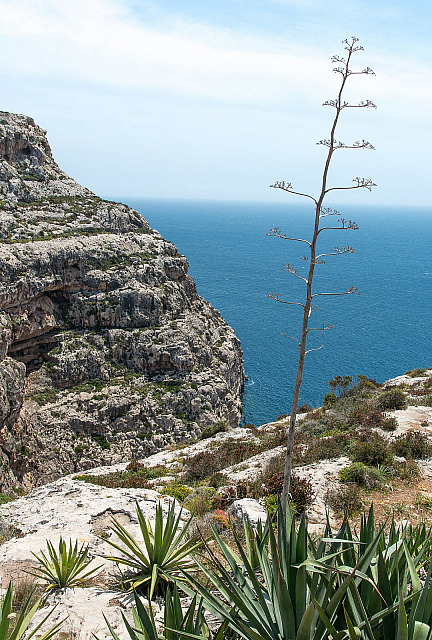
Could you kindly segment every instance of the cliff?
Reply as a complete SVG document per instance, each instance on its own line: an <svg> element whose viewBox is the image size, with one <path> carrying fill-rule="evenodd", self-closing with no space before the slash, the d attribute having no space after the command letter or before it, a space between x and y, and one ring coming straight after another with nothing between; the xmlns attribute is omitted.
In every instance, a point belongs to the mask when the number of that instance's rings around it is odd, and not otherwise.
<svg viewBox="0 0 432 640"><path fill-rule="evenodd" d="M212 306L197 295L195 283L188 274L188 261L137 212L122 204L104 201L65 174L54 161L45 133L30 117L0 112L0 491L5 491L19 483L26 487L40 484L70 472L145 456L174 441L198 436L202 429L220 421L238 427L241 411L240 399L244 378L240 340Z"/></svg>

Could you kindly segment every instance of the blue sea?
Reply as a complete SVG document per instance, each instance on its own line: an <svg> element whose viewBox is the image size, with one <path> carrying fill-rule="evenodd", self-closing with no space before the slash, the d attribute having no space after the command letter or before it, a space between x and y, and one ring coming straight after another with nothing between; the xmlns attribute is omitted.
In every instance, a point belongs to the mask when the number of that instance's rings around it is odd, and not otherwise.
<svg viewBox="0 0 432 640"><path fill-rule="evenodd" d="M313 211L310 207L286 204L134 199L125 202L136 209L187 257L199 294L211 302L235 330L242 343L247 379L243 401L245 422L259 425L289 412L298 359L298 345L283 334L299 337L302 315L302 308L278 303L267 297L269 293L280 293L285 300L304 301L304 283L281 269L289 261L303 276L308 266L301 258L307 245L267 236L267 231L276 226L291 236L310 238L313 224ZM310 332L308 348L325 347L307 355L300 401L317 407L327 390L325 382L337 375L365 375L378 381L397 376L412 368L432 366L432 209L371 207L365 208L341 206L344 217L357 221L359 231L322 232L319 248L321 253L336 245L350 245L356 247L356 253L327 258L326 264L317 266L314 291L342 292L352 285L359 289L360 295L320 298L320 311L311 315L312 327L332 323L335 328L324 333Z"/></svg>

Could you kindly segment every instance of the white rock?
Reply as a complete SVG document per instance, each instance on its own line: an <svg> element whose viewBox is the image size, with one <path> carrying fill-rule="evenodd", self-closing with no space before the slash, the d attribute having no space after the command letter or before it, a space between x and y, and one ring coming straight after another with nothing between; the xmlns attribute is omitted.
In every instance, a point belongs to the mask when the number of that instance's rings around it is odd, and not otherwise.
<svg viewBox="0 0 432 640"><path fill-rule="evenodd" d="M249 519L250 523L255 527L260 519L264 523L267 518L267 511L257 500L249 498L242 498L244 499L235 500L233 503L232 508L236 516L241 520L245 514Z"/></svg>
<svg viewBox="0 0 432 640"><path fill-rule="evenodd" d="M41 634L59 622L63 621L58 637L83 640L94 640L95 635L99 640L113 639L104 618L105 616L121 640L127 640L129 637L122 618L122 613L132 623L132 613L131 606L134 600L133 595L122 593L118 591L108 591L97 588L78 588L76 589L65 589L58 592L52 592L47 599L47 605L38 611L33 619L31 629L40 624L49 611L55 605L55 609L37 635Z"/></svg>

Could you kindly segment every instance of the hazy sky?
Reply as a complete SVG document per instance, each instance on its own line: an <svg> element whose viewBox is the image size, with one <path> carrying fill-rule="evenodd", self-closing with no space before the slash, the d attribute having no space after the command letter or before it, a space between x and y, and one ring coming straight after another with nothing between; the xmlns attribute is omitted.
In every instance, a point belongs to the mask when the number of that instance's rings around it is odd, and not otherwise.
<svg viewBox="0 0 432 640"><path fill-rule="evenodd" d="M339 137L347 142L365 138L373 143L377 151L341 151L330 175L335 186L349 185L354 177L372 177L379 187L372 192L348 192L334 199L340 202L430 205L432 83L431 28L432 7L428 0L277 0L0 0L0 78L3 110L28 114L47 130L55 158L65 171L100 195L281 201L290 196L267 187L276 180L290 180L298 190L317 191L325 150L314 143L328 134L333 110L320 104L335 95L337 74L332 73L331 55L343 52L341 40L355 34L366 50L357 55L357 68L372 67L377 76L353 76L347 96L353 100L371 98L379 109L345 110Z"/></svg>

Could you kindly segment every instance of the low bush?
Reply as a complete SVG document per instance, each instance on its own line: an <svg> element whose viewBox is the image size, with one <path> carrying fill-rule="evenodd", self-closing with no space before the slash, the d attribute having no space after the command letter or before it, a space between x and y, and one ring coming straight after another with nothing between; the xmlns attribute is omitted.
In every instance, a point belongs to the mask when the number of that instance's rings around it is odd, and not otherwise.
<svg viewBox="0 0 432 640"><path fill-rule="evenodd" d="M305 403L305 404L299 406L297 410L298 413L306 413L313 410L313 406L312 408L309 404Z"/></svg>
<svg viewBox="0 0 432 640"><path fill-rule="evenodd" d="M230 438L221 443L214 449L210 451L203 451L197 454L188 460L186 464L185 478L188 480L201 480L206 478L229 466L240 463L263 451L278 445L274 442L279 442L280 434L279 430L269 434L265 434L260 440L250 439L246 440Z"/></svg>
<svg viewBox="0 0 432 640"><path fill-rule="evenodd" d="M265 445L266 439L258 441L247 439L249 440L228 439L219 446L216 451L222 460L225 467L240 463L269 448Z"/></svg>
<svg viewBox="0 0 432 640"><path fill-rule="evenodd" d="M229 482L228 478L224 474L220 472L217 472L208 477L207 481L207 485L216 489L218 489L223 486L227 485L228 481Z"/></svg>
<svg viewBox="0 0 432 640"><path fill-rule="evenodd" d="M186 463L185 478L188 480L201 480L218 472L223 466L223 460L221 460L216 450L212 451L203 451L188 459Z"/></svg>
<svg viewBox="0 0 432 640"><path fill-rule="evenodd" d="M349 426L353 428L366 428L370 429L383 427L382 426L385 416L382 411L371 407L360 407L362 408L357 408L349 415L348 422Z"/></svg>
<svg viewBox="0 0 432 640"><path fill-rule="evenodd" d="M336 394L329 392L327 393L326 393L323 399L323 403L325 407L332 407L336 404L337 400Z"/></svg>
<svg viewBox="0 0 432 640"><path fill-rule="evenodd" d="M293 462L294 466L301 466L314 463L323 460L335 458L344 454L348 446L350 437L348 433L342 432L337 432L330 436L319 438L310 438L307 433L301 435L294 447L294 455Z"/></svg>
<svg viewBox="0 0 432 640"><path fill-rule="evenodd" d="M169 496L182 503L183 503L188 496L192 493L192 489L178 482L174 481L158 492L162 495Z"/></svg>
<svg viewBox="0 0 432 640"><path fill-rule="evenodd" d="M416 431L410 431L405 434L396 438L395 439L392 445L393 450L396 455L414 459L425 459L431 457L432 453L432 444L426 434Z"/></svg>
<svg viewBox="0 0 432 640"><path fill-rule="evenodd" d="M200 434L199 439L202 440L209 438L219 433L228 431L228 424L224 421L218 421L204 428Z"/></svg>
<svg viewBox="0 0 432 640"><path fill-rule="evenodd" d="M298 515L304 512L313 501L314 493L311 482L305 478L299 478L295 475L291 475L290 490L291 502L293 503L295 512Z"/></svg>
<svg viewBox="0 0 432 640"><path fill-rule="evenodd" d="M356 435L356 439L351 442L349 450L349 454L352 460L356 462L361 462L368 466L391 466L393 461L393 455L388 442L385 437L374 431L364 430Z"/></svg>
<svg viewBox="0 0 432 640"><path fill-rule="evenodd" d="M385 417L381 425L381 429L385 431L392 432L396 430L398 425L396 418L392 417Z"/></svg>
<svg viewBox="0 0 432 640"><path fill-rule="evenodd" d="M356 379L353 387L349 390L347 395L351 397L356 396L368 396L375 390L381 386L376 380L371 379L364 375L358 375Z"/></svg>
<svg viewBox="0 0 432 640"><path fill-rule="evenodd" d="M407 404L405 393L401 389L397 388L393 388L386 391L379 395L377 402L378 408L383 411L387 411L398 410L406 408Z"/></svg>
<svg viewBox="0 0 432 640"><path fill-rule="evenodd" d="M298 432L308 436L308 438L321 435L326 432L335 428L338 422L334 416L327 414L314 411L306 416L305 419L300 422Z"/></svg>
<svg viewBox="0 0 432 640"><path fill-rule="evenodd" d="M354 484L349 484L329 489L324 496L325 503L337 514L341 514L346 518L353 516L362 510L363 506L363 502L358 487Z"/></svg>
<svg viewBox="0 0 432 640"><path fill-rule="evenodd" d="M380 485L382 481L382 474L375 468L369 467L361 462L355 462L350 465L340 470L338 475L340 479L344 484L353 483L364 486L368 488L374 488Z"/></svg>
<svg viewBox="0 0 432 640"><path fill-rule="evenodd" d="M186 496L183 502L183 506L188 509L192 516L202 516L206 513L213 510L221 505L221 500L215 489L212 487L200 487L195 490Z"/></svg>
<svg viewBox="0 0 432 640"><path fill-rule="evenodd" d="M75 476L74 479L101 486L112 488L149 488L151 485L149 481L167 475L167 470L164 466L147 467L135 460L129 463L125 470L103 475L99 475L83 474Z"/></svg>
<svg viewBox="0 0 432 640"><path fill-rule="evenodd" d="M408 459L405 464L398 464L394 469L396 473L399 478L405 481L410 482L418 478L420 474L420 469L418 464L412 459Z"/></svg>
<svg viewBox="0 0 432 640"><path fill-rule="evenodd" d="M417 377L423 376L425 374L426 370L425 368L416 368L405 372L405 376L406 375L412 378Z"/></svg>
<svg viewBox="0 0 432 640"><path fill-rule="evenodd" d="M285 454L275 457L269 461L258 483L259 485L261 494L265 496L269 496L273 495L280 496L283 490L285 458ZM300 478L292 473L290 484L290 499L295 506L294 509L297 515L303 513L312 502L314 493L311 482L304 478Z"/></svg>

